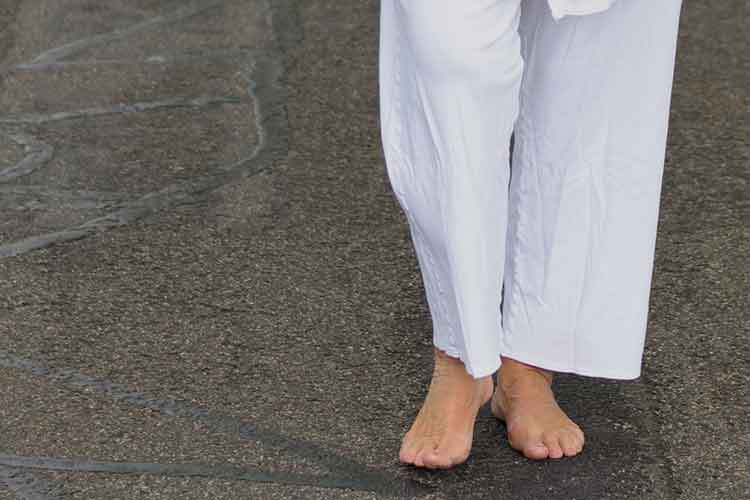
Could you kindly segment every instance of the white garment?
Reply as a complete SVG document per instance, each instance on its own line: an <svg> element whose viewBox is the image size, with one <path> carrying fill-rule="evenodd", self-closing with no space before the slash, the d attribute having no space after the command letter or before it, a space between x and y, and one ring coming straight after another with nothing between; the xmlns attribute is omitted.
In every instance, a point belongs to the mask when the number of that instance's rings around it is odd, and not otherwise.
<svg viewBox="0 0 750 500"><path fill-rule="evenodd" d="M552 14L555 19L560 19L567 15L586 15L601 12L609 8L616 0L548 0L549 6Z"/></svg>
<svg viewBox="0 0 750 500"><path fill-rule="evenodd" d="M610 2L539 0L381 0L379 71L381 134L391 187L406 216L419 263L432 318L434 343L439 349L462 360L473 377L491 375L500 365L500 354L555 371L628 380L639 376L645 335L677 31L681 0L620 0L610 7ZM609 9L597 15L556 18L551 14L580 13L584 3L591 8L607 5ZM509 169L509 140L515 130L513 168Z"/></svg>

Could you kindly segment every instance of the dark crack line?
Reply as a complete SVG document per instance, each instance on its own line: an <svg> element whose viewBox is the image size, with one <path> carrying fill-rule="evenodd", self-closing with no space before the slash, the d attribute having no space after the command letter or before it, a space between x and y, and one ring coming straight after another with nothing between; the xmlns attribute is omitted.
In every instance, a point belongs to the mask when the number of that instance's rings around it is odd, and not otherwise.
<svg viewBox="0 0 750 500"><path fill-rule="evenodd" d="M289 437L267 429L262 430L250 424L233 417L213 413L177 400L162 400L140 392L132 391L122 385L91 377L69 368L49 368L37 362L31 361L0 350L0 366L24 371L71 388L83 388L138 407L149 409L170 417L182 417L201 422L211 432L230 435L262 443L294 456L304 458L331 468L337 475L321 477L347 488L396 496L415 497L429 493L427 487L415 481L397 479L385 472L376 470L359 463L348 457L341 456L313 442ZM316 478L316 484L320 485L321 478Z"/></svg>
<svg viewBox="0 0 750 500"><path fill-rule="evenodd" d="M144 474L168 477L193 477L291 485L360 490L360 484L349 479L301 474L266 472L236 466L195 464L166 464L154 463L94 461L82 459L65 459L46 457L26 457L0 454L0 466L5 466L67 472L83 472L140 475Z"/></svg>
<svg viewBox="0 0 750 500"><path fill-rule="evenodd" d="M262 172L288 151L289 135L286 118L285 89L279 84L283 74L283 63L277 58L259 57L241 72L248 80L248 89L256 109L255 117L259 139L255 148L242 160L219 168L213 173L194 180L168 186L161 190L144 196L120 210L76 227L0 246L0 258L20 254L57 243L85 237L96 232L132 222L166 208L200 200L202 195L234 180ZM427 487L415 481L398 479L389 474L365 466L347 457L340 456L315 443L293 438L268 430L261 430L252 425L231 417L213 414L178 401L156 399L109 382L92 378L69 369L51 369L7 353L0 351L0 365L20 369L71 387L85 388L108 395L115 400L154 410L166 416L185 417L202 422L211 431L251 440L274 446L282 451L325 465L346 477L354 489L412 498L429 492ZM294 42L298 26L294 2L279 0L270 3L272 20L290 33L277 33L281 51L286 52ZM53 62L80 49L82 45L69 44L66 52L63 47L48 52L37 58L33 63L46 63ZM96 38L77 42L87 46L104 40ZM123 36L122 32L106 35L107 39Z"/></svg>
<svg viewBox="0 0 750 500"><path fill-rule="evenodd" d="M110 107L101 107L46 114L10 114L0 117L0 124L37 124L73 119L94 117L113 114L125 114L176 108L201 108L214 105L242 103L242 98L234 96L224 97L201 96L193 98L177 97L161 100L128 104L121 104Z"/></svg>
<svg viewBox="0 0 750 500"><path fill-rule="evenodd" d="M26 134L15 133L7 135L11 140L24 147L26 155L22 160L15 165L0 170L0 183L7 182L18 177L23 176L40 169L50 161L54 154L54 147L31 136Z"/></svg>
<svg viewBox="0 0 750 500"><path fill-rule="evenodd" d="M71 190L53 189L47 186L4 186L0 184L0 209L19 210L35 210L65 208L78 210L109 209L125 204L133 195L111 192L100 192L80 190Z"/></svg>
<svg viewBox="0 0 750 500"><path fill-rule="evenodd" d="M56 244L81 239L91 235L94 231L90 229L73 228L52 232L37 236L26 238L16 242L0 245L0 258L2 258L24 254L36 249L43 248Z"/></svg>
<svg viewBox="0 0 750 500"><path fill-rule="evenodd" d="M273 51L248 62L250 67L240 71L248 82L248 90L255 108L256 129L259 137L257 145L243 160L219 168L213 173L194 180L168 186L159 191L148 194L122 208L103 217L89 221L81 225L27 238L0 246L0 258L16 256L60 243L75 241L99 232L130 223L166 208L198 202L201 196L238 178L258 174L270 166L288 150L288 134L285 90L281 83L284 70L282 60L297 38L299 30L297 12L293 2L289 0L275 0L267 4L271 24L279 45L279 51ZM252 80L253 71L257 72L259 78Z"/></svg>
<svg viewBox="0 0 750 500"><path fill-rule="evenodd" d="M28 471L12 467L6 467L0 460L0 483L4 484L19 497L25 500L68 500L67 496L63 495L61 486L36 477Z"/></svg>
<svg viewBox="0 0 750 500"><path fill-rule="evenodd" d="M212 60L233 59L240 57L256 57L273 53L274 49L248 48L233 48L172 52L153 54L142 59L97 59L66 61L59 61L47 63L31 63L0 67L0 75L5 74L27 72L40 72L60 69L105 66L130 65L164 65L164 64Z"/></svg>
<svg viewBox="0 0 750 500"><path fill-rule="evenodd" d="M222 4L224 0L205 2L194 2L190 5L180 7L170 13L163 15L159 15L124 28L116 29L112 31L77 40L61 46L45 51L32 60L30 64L40 64L56 62L94 46L124 37L165 24L185 19L197 15Z"/></svg>
<svg viewBox="0 0 750 500"><path fill-rule="evenodd" d="M254 147L244 158L231 164L216 167L211 173L198 178L170 185L158 191L147 194L123 207L102 217L90 220L80 225L62 230L31 237L18 241L0 245L0 258L15 256L58 243L74 241L96 233L133 222L167 208L194 202L204 194L212 191L238 178L254 175L268 168L288 150L288 131L286 119L285 94L278 82L282 68L276 59L263 58L249 62L248 67L240 69L240 73L247 81L249 94L254 107L254 113L258 138ZM257 73L258 81L250 76Z"/></svg>

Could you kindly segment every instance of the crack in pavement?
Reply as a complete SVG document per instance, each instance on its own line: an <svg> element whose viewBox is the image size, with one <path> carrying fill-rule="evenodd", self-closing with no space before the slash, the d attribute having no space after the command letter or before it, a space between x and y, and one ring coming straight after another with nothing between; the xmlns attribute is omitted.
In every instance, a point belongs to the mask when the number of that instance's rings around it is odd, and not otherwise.
<svg viewBox="0 0 750 500"><path fill-rule="evenodd" d="M244 158L229 165L220 166L212 173L149 193L116 211L78 226L0 246L0 258L20 254L57 243L85 237L96 232L132 222L166 208L199 200L202 195L234 180L259 173L270 166L288 150L289 133L287 125L285 89L280 82L283 76L284 54L299 36L293 3L285 0L278 0L268 4L279 51L266 51L240 68L240 75L246 79L254 107L258 142ZM396 478L387 472L378 470L331 451L314 442L292 438L271 430L263 430L235 418L212 413L179 401L158 399L107 381L87 376L72 369L53 369L0 350L0 365L25 371L72 388L84 388L139 407L154 410L166 416L187 418L203 423L209 431L255 441L276 448L282 452L328 466L335 474L324 476L273 476L266 473L258 478L292 481L313 481L316 486L346 488L412 498L429 493L432 489L416 480ZM194 15L222 2L212 2L207 5L191 6L180 9L167 16L159 16L123 29L77 41L45 52L32 61L31 65L49 65L91 46L134 33L162 23ZM51 458L41 459L5 456L11 463L30 467L35 463L46 468L83 466L101 471L123 466L109 462L87 462L75 464ZM161 464L130 464L130 473L147 468L165 473L187 473L190 466L168 466ZM71 118L70 114L16 116L14 123L36 123ZM226 469L214 469L210 473L227 473ZM168 467L184 467L177 471ZM36 496L40 500L53 498ZM233 469L236 479L239 472Z"/></svg>
<svg viewBox="0 0 750 500"><path fill-rule="evenodd" d="M0 350L0 366L19 370L48 379L55 383L74 388L82 388L143 408L147 408L166 416L188 418L203 423L210 432L229 435L262 443L294 456L304 458L331 468L338 475L314 477L315 486L345 488L411 498L427 494L431 490L425 485L413 480L398 480L386 472L374 469L342 455L333 452L314 442L290 437L267 429L262 430L237 418L218 414L172 399L162 400L140 392L133 391L122 385L88 376L70 368L51 368ZM312 480L313 476L290 476L279 477L289 480ZM0 464L6 463L7 456L0 455ZM12 463L19 464L24 462L18 461Z"/></svg>
<svg viewBox="0 0 750 500"><path fill-rule="evenodd" d="M59 61L47 63L25 63L4 67L0 66L0 75L21 72L35 72L69 68L114 65L157 64L156 65L188 61L216 60L225 58L250 57L256 57L260 55L267 55L274 52L274 49L261 49L250 47L235 47L231 48L221 48L205 50L168 52L159 54L153 54L141 59L97 59L66 61Z"/></svg>
<svg viewBox="0 0 750 500"><path fill-rule="evenodd" d="M15 210L36 210L54 208L59 208L62 204L65 208L82 210L111 208L125 203L128 199L132 199L133 195L125 193L54 189L43 185L4 186L0 184L0 209Z"/></svg>
<svg viewBox="0 0 750 500"><path fill-rule="evenodd" d="M272 0L266 3L270 27L279 46L278 50L263 51L262 55L248 61L249 69L239 70L248 82L248 90L255 109L256 132L259 138L257 146L244 158L232 164L219 167L216 172L177 184L169 185L158 191L147 194L112 213L76 226L26 238L21 240L0 245L0 258L15 256L59 243L77 240L98 232L135 221L165 208L196 201L199 196L222 186L238 178L256 174L264 170L288 149L288 133L286 119L286 105L284 88L280 82L283 76L284 55L291 45L298 42L301 37L295 5L289 0ZM178 10L167 16L160 16L125 29L74 42L45 53L37 57L31 64L52 64L82 48L108 39L124 36L132 32L160 23L197 14L222 2L213 2L208 5L190 6ZM16 117L23 123L73 118L72 115L55 115ZM14 177L25 174L20 164L12 168L19 171ZM33 161L34 170L44 164L39 161ZM253 80L250 75L259 73L259 79Z"/></svg>
<svg viewBox="0 0 750 500"><path fill-rule="evenodd" d="M120 104L110 107L100 107L46 114L8 114L4 116L0 115L0 124L40 124L65 120L114 114L125 114L173 108L199 108L223 104L236 104L242 102L241 98L237 96L221 97L203 96L193 98L177 97L154 101L141 102L129 104Z"/></svg>
<svg viewBox="0 0 750 500"><path fill-rule="evenodd" d="M16 256L57 243L77 240L95 233L133 222L166 208L195 201L203 194L214 190L238 178L256 174L267 168L288 149L288 134L284 102L285 95L278 82L282 70L278 61L272 58L260 58L249 63L248 67L240 69L239 73L247 81L247 90L254 107L257 143L245 157L231 164L218 166L209 174L167 186L158 191L149 193L111 213L76 226L0 245L0 258ZM255 80L250 76L257 73L259 79Z"/></svg>
<svg viewBox="0 0 750 500"><path fill-rule="evenodd" d="M180 464L169 464L155 463L94 461L83 459L78 459L43 457L29 457L0 454L0 467L5 466L67 472L83 472L140 475L145 474L166 477L192 477L290 485L318 487L323 488L361 490L360 481L343 478L276 472L265 472L232 465Z"/></svg>
<svg viewBox="0 0 750 500"><path fill-rule="evenodd" d="M8 467L0 463L0 483L4 484L19 497L24 500L68 500L68 497L62 494L61 486L36 477L28 471L12 467Z"/></svg>
<svg viewBox="0 0 750 500"><path fill-rule="evenodd" d="M120 38L164 24L181 20L200 14L223 3L223 0L206 2L202 1L194 2L190 5L180 7L167 14L157 16L126 27L74 41L46 51L40 54L32 60L30 64L40 64L56 62L80 52L85 49L102 43Z"/></svg>
<svg viewBox="0 0 750 500"><path fill-rule="evenodd" d="M14 142L23 146L27 155L20 162L10 167L0 170L0 184L31 173L40 169L52 159L55 150L53 146L37 139L31 135L19 133L5 134Z"/></svg>

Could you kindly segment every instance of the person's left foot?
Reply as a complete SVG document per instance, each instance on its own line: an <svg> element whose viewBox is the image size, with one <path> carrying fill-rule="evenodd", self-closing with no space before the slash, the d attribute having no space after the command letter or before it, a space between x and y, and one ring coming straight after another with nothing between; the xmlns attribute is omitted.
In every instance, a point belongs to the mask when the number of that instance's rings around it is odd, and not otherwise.
<svg viewBox="0 0 750 500"><path fill-rule="evenodd" d="M509 444L528 458L538 460L550 458L557 459L566 456L573 456L581 452L584 445L584 433L558 406L551 388L553 375L548 371L504 357L498 373L498 383L491 404L492 413L507 424Z"/></svg>

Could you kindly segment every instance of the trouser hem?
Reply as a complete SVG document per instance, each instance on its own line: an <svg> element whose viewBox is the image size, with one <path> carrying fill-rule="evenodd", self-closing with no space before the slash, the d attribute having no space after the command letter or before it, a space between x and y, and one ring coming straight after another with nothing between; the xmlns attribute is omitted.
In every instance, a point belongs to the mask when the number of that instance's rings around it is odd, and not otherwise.
<svg viewBox="0 0 750 500"><path fill-rule="evenodd" d="M501 365L500 352L493 358L489 358L480 363L470 364L467 360L467 356L454 348L436 343L435 342L435 347L450 357L458 359L463 363L467 373L475 379L479 379L485 377L493 375Z"/></svg>
<svg viewBox="0 0 750 500"><path fill-rule="evenodd" d="M584 365L578 363L574 364L527 352L517 349L510 349L506 347L501 349L501 355L523 363L535 366L552 372L567 373L590 377L618 380L633 380L638 379L641 375L641 370L640 366L636 369L630 369L614 370L608 367Z"/></svg>

